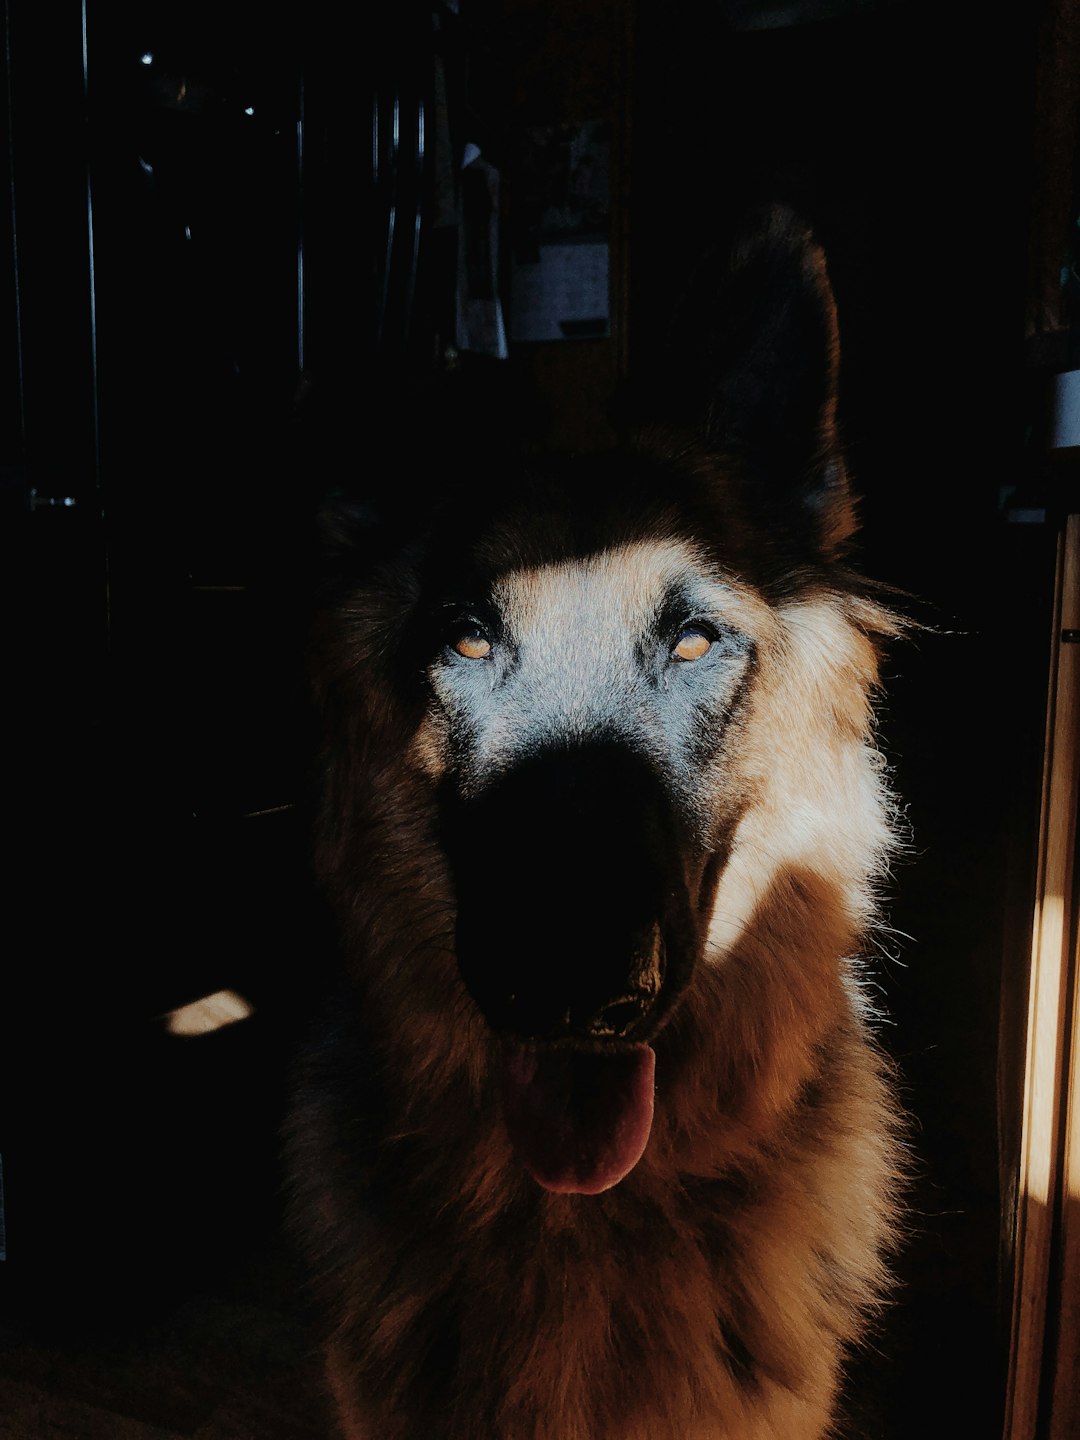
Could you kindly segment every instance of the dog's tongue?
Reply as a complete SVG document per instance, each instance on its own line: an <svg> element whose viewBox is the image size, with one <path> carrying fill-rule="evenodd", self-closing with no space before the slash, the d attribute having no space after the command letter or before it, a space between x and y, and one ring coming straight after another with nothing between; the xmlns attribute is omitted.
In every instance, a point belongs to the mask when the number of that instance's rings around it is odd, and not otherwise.
<svg viewBox="0 0 1080 1440"><path fill-rule="evenodd" d="M536 1052L517 1049L507 1054L504 1076L506 1121L511 1141L534 1180L549 1190L561 1193L598 1194L616 1185L634 1168L646 1148L653 1120L655 1055L650 1047L644 1046L616 1056L557 1051Z"/></svg>

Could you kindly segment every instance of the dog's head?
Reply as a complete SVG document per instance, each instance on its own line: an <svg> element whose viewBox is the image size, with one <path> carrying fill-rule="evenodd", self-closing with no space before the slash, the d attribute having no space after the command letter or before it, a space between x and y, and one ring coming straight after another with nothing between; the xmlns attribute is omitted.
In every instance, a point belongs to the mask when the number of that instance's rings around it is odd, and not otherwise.
<svg viewBox="0 0 1080 1440"><path fill-rule="evenodd" d="M427 823L452 885L455 957L463 986L506 1048L506 1112L512 1135L534 1176L550 1189L595 1192L619 1181L643 1153L652 1113L653 1046L701 964L715 964L753 913L777 868L798 859L841 875L854 927L864 917L866 880L886 841L873 781L866 783L867 695L875 667L868 632L887 623L842 567L854 520L836 429L837 336L832 295L819 248L790 216L773 213L707 276L654 387L649 414L625 451L533 465L520 475L486 465L463 474L422 524L403 526L402 544L350 592L336 648L355 688L347 734L384 777L359 782L391 795L390 764L424 790ZM372 740L393 725L396 741Z"/></svg>

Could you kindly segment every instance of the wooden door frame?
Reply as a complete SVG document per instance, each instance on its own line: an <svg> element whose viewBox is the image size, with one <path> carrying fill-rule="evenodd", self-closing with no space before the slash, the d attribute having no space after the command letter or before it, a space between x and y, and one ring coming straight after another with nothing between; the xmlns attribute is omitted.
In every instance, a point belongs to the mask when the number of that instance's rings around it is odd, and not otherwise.
<svg viewBox="0 0 1080 1440"><path fill-rule="evenodd" d="M1013 1299L1004 1440L1071 1440L1080 1433L1080 1003L1076 891L1077 813L1080 796L1080 513L1069 515L1059 538L1052 635L1035 908L1033 922L1018 1202L1014 1242Z"/></svg>

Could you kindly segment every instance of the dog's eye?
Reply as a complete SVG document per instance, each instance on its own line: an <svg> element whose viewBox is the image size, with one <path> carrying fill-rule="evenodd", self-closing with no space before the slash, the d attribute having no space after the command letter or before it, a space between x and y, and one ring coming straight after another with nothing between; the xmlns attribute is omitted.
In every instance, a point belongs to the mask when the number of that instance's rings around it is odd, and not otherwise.
<svg viewBox="0 0 1080 1440"><path fill-rule="evenodd" d="M673 657L681 661L690 662L700 659L708 652L713 642L713 636L701 625L691 624L683 627L676 638L672 651Z"/></svg>
<svg viewBox="0 0 1080 1440"><path fill-rule="evenodd" d="M467 659L485 659L491 654L492 644L481 628L474 625L467 625L458 629L451 643L455 652Z"/></svg>

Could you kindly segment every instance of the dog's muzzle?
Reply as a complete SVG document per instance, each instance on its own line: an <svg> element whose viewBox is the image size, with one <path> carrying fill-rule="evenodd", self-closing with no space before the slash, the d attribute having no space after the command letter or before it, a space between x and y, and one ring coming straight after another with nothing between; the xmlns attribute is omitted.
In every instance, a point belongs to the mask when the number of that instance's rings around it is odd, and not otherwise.
<svg viewBox="0 0 1080 1440"><path fill-rule="evenodd" d="M506 1038L549 1045L605 1049L638 1044L655 1034L689 972L697 944L697 925L689 896L697 893L686 830L660 779L645 760L616 745L595 745L547 751L526 761L468 800L449 798L444 808L446 845L453 869L458 905L457 958L464 983L494 1030Z"/></svg>
<svg viewBox="0 0 1080 1440"><path fill-rule="evenodd" d="M700 940L691 896L700 894L702 865L661 779L644 759L614 745L551 749L500 776L474 798L446 797L444 837L456 887L458 963L463 981L503 1045L501 1097L508 1137L523 1166L542 1187L555 1192L596 1195L618 1184L634 1170L647 1149L653 1118L656 1055L651 1045L690 973Z"/></svg>

